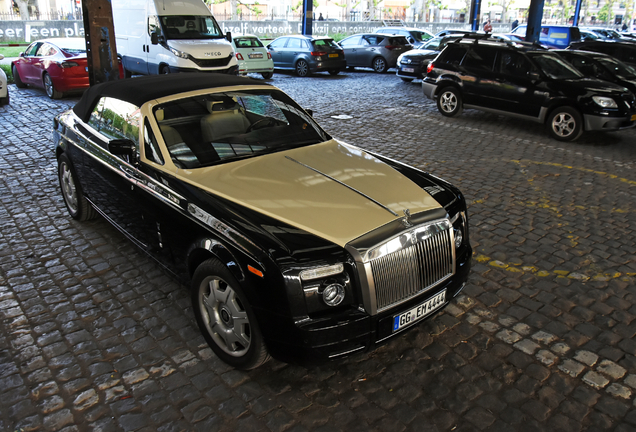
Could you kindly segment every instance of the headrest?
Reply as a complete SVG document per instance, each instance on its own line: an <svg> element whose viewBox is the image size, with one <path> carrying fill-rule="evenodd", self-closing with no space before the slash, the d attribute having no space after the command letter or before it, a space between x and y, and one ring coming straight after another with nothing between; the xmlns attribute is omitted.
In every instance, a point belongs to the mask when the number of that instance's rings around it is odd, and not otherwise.
<svg viewBox="0 0 636 432"><path fill-rule="evenodd" d="M160 122L164 120L164 110L162 109L157 109L155 112L155 117L158 122Z"/></svg>

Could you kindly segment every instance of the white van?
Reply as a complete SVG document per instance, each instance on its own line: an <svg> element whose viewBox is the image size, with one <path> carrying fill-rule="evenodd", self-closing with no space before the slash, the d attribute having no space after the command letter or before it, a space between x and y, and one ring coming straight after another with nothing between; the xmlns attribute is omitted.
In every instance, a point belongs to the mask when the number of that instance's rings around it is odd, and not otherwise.
<svg viewBox="0 0 636 432"><path fill-rule="evenodd" d="M117 51L121 55L126 77L136 74L148 75L178 72L216 72L237 74L238 66L231 43L231 33L225 35L209 10L202 0L113 0L112 5Z"/></svg>

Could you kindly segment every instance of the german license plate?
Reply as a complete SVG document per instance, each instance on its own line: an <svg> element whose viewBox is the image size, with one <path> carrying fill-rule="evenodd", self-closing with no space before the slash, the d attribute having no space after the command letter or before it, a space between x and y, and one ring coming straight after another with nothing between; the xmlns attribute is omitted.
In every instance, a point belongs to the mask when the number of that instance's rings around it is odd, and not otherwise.
<svg viewBox="0 0 636 432"><path fill-rule="evenodd" d="M432 297L423 303L404 313L394 316L393 333L424 318L440 308L445 302L445 298L446 290L443 291Z"/></svg>
<svg viewBox="0 0 636 432"><path fill-rule="evenodd" d="M636 115L632 115L631 117L631 121L636 121Z"/></svg>
<svg viewBox="0 0 636 432"><path fill-rule="evenodd" d="M332 58L334 58L340 56L336 53L337 54L329 54L329 57Z"/></svg>
<svg viewBox="0 0 636 432"><path fill-rule="evenodd" d="M402 70L404 72L410 73L414 73L414 68L407 67L403 67Z"/></svg>
<svg viewBox="0 0 636 432"><path fill-rule="evenodd" d="M253 53L248 55L248 57L251 59L261 59L263 58L263 54L261 53Z"/></svg>

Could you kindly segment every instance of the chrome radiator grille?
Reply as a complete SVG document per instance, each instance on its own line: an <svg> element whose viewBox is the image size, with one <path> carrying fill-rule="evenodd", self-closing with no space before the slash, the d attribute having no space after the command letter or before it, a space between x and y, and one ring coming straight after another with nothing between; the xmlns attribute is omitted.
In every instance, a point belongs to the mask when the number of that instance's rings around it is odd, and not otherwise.
<svg viewBox="0 0 636 432"><path fill-rule="evenodd" d="M448 278L454 273L454 253L452 231L451 226L446 226L443 230L424 236L420 239L416 239L417 235L413 233L407 233L416 240L410 241L408 246L377 258L370 261L373 281L375 288L377 311L379 312L404 301L426 290Z"/></svg>

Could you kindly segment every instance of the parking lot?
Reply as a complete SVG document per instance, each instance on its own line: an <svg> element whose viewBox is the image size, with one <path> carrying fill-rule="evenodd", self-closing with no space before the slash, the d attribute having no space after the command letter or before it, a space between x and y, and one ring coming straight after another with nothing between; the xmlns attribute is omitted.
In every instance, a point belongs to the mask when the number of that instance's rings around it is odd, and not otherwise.
<svg viewBox="0 0 636 432"><path fill-rule="evenodd" d="M356 70L333 76L321 73L305 79L278 72L271 81L307 108L333 137L429 171L457 185L467 196L474 258L472 272L464 292L437 316L378 349L310 369L272 361L251 372L234 371L216 358L200 335L191 310L188 288L177 283L102 218L81 224L68 217L59 189L50 134L53 116L74 105L78 97L50 101L41 90L10 87L11 104L0 111L0 431L393 431L636 430L636 191L636 130L585 134L573 144L551 140L542 125L470 110L450 120L438 113L434 103L424 98L418 81L406 84L393 75Z"/></svg>

